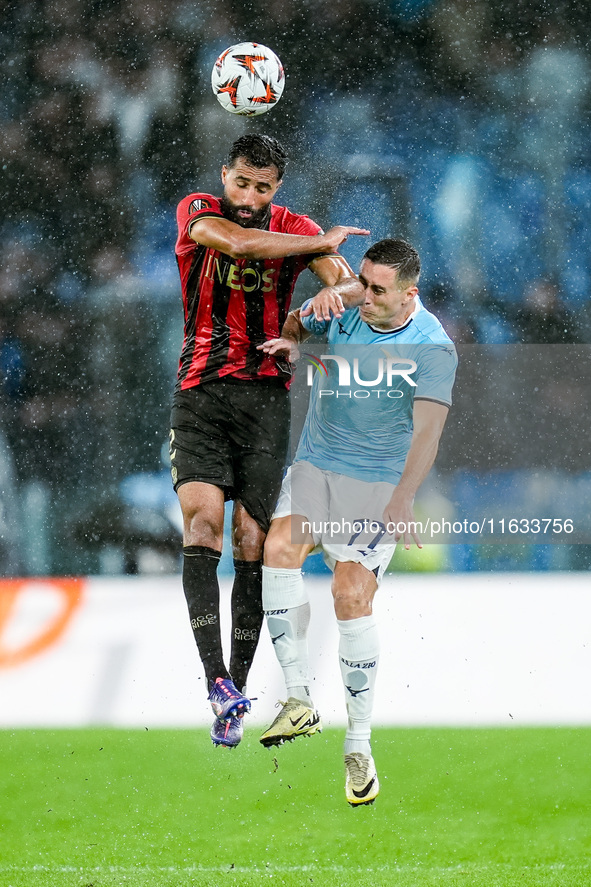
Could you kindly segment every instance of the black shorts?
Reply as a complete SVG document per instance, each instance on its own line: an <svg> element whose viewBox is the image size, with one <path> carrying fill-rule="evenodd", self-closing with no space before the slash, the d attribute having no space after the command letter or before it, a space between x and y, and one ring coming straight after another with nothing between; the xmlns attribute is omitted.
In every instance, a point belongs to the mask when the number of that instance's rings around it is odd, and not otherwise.
<svg viewBox="0 0 591 887"><path fill-rule="evenodd" d="M290 420L288 391L280 380L245 381L225 379L206 383L175 393L171 414L170 448L172 477L175 491L185 482L196 481L208 483L223 488L226 499L239 500L266 533L272 513L277 500L287 459Z"/></svg>

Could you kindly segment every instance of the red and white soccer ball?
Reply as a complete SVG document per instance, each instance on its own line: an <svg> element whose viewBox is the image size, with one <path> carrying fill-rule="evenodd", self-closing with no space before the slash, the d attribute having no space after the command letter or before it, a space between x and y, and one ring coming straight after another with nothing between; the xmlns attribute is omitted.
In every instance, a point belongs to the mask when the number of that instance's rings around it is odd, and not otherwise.
<svg viewBox="0 0 591 887"><path fill-rule="evenodd" d="M221 105L228 111L236 115L252 116L264 113L274 107L283 93L285 78L283 67L280 60L274 52L262 44L246 42L229 47L217 59L213 67L211 80L213 91Z"/></svg>

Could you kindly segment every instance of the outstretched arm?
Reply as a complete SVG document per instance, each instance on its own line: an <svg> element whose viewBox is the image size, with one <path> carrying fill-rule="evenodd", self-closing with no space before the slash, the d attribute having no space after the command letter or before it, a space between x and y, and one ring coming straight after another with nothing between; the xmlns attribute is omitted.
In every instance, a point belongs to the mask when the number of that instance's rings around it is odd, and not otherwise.
<svg viewBox="0 0 591 887"><path fill-rule="evenodd" d="M309 316L313 314L317 321L328 321L333 317L341 317L345 310L361 303L364 297L363 287L345 259L339 256L335 257L321 257L315 259L309 266L325 285L307 304L302 311L302 316Z"/></svg>
<svg viewBox="0 0 591 887"><path fill-rule="evenodd" d="M297 309L288 314L279 338L270 340L257 347L268 354L280 354L295 362L299 356L297 345L306 339L311 333L301 323L300 316L308 316L312 314L320 321L329 321L333 316L340 317L346 308L359 304L363 298L363 287L345 259L341 255L318 256L308 265L325 285L306 305L303 309ZM370 233L362 229L357 229L359 233Z"/></svg>
<svg viewBox="0 0 591 887"><path fill-rule="evenodd" d="M319 253L329 255L336 252L341 244L351 235L368 235L368 230L349 226L335 226L325 233L314 235L298 235L273 232L255 228L246 228L225 218L209 216L193 223L190 230L190 238L204 246L212 248L238 259L273 259L296 255L303 255Z"/></svg>
<svg viewBox="0 0 591 887"><path fill-rule="evenodd" d="M396 541L403 540L406 549L410 549L411 537L415 541L418 547L422 549L422 543L416 529L413 507L414 498L421 484L427 476L434 462L437 453L440 437L450 408L440 403L426 400L416 400L413 409L413 435L402 475L384 512L384 522L399 527L394 534Z"/></svg>
<svg viewBox="0 0 591 887"><path fill-rule="evenodd" d="M306 339L310 334L304 327L300 321L300 308L289 313L285 321L279 338L271 339L256 347L267 354L284 356L293 364L300 356L298 345Z"/></svg>
<svg viewBox="0 0 591 887"><path fill-rule="evenodd" d="M266 353L286 356L292 363L300 357L297 345L303 341L311 334L301 323L300 316L307 316L313 313L319 321L330 320L333 315L340 317L345 307L350 307L363 291L359 281L344 258L338 255L315 258L310 267L325 285L306 305L304 309L296 309L288 314L279 338L270 340L257 347Z"/></svg>

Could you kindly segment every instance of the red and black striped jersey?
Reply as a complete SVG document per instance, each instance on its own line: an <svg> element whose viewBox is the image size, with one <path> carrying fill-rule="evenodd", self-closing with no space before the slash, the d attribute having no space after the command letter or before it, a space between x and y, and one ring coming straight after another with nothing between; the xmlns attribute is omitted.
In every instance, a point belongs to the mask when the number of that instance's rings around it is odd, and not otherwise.
<svg viewBox="0 0 591 887"><path fill-rule="evenodd" d="M316 256L302 255L276 259L247 260L237 259L196 243L188 234L194 221L207 217L223 217L220 199L204 192L187 195L177 206L178 237L175 250L180 274L185 321L183 346L179 364L177 387L184 390L205 382L228 376L246 380L274 377L283 378L288 385L291 373L287 361L268 356L256 349L258 345L279 335L288 312L292 295L298 276ZM271 204L268 231L301 235L317 235L322 229L307 216L295 214L286 208Z"/></svg>

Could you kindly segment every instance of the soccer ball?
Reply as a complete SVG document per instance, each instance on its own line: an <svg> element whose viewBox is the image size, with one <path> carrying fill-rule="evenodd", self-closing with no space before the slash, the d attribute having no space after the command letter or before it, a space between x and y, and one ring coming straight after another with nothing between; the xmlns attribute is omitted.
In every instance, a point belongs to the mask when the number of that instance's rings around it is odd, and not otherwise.
<svg viewBox="0 0 591 887"><path fill-rule="evenodd" d="M231 113L246 116L258 115L266 112L276 104L283 93L285 78L283 67L280 60L274 52L262 44L246 42L229 47L218 58L213 67L211 79L213 91L221 105Z"/></svg>

